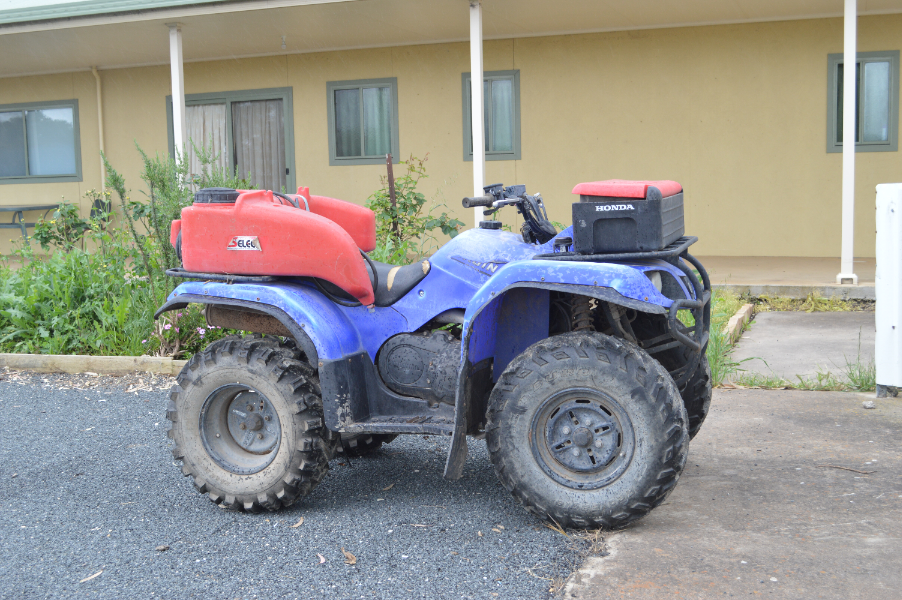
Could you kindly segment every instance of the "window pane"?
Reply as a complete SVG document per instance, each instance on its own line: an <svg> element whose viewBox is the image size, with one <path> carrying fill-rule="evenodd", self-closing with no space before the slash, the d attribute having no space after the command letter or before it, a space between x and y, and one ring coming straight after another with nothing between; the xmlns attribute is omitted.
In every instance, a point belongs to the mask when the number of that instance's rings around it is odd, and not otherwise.
<svg viewBox="0 0 902 600"><path fill-rule="evenodd" d="M483 100L484 106L483 106L484 128L483 126L484 133L485 149L487 152L491 150L490 119L491 90L489 81L484 81Z"/></svg>
<svg viewBox="0 0 902 600"><path fill-rule="evenodd" d="M359 89L349 89L347 90L335 90L334 95L335 135L336 157L358 157L362 155L361 148L360 97Z"/></svg>
<svg viewBox="0 0 902 600"><path fill-rule="evenodd" d="M23 118L23 111L0 113L0 177L26 176L25 148L25 138Z"/></svg>
<svg viewBox="0 0 902 600"><path fill-rule="evenodd" d="M390 87L380 87L378 88L366 88L362 89L364 118L364 155L371 156L385 155L391 152L391 110L392 104Z"/></svg>
<svg viewBox="0 0 902 600"><path fill-rule="evenodd" d="M513 152L513 89L512 80L492 80L492 133L493 151L500 152Z"/></svg>
<svg viewBox="0 0 902 600"><path fill-rule="evenodd" d="M844 84L843 80L844 74L844 64L838 64L836 84L837 88L836 136L838 144L842 144L843 140L843 104ZM856 63L856 96L860 97L861 69L861 63ZM859 118L860 111L856 111L855 126L855 137L856 141L860 141Z"/></svg>
<svg viewBox="0 0 902 600"><path fill-rule="evenodd" d="M281 192L286 185L285 141L282 99L232 102L232 120L234 159L237 174L242 177L249 177L253 187Z"/></svg>
<svg viewBox="0 0 902 600"><path fill-rule="evenodd" d="M490 81L484 81L483 92L483 122L485 151L488 152L492 150L491 131L491 125L490 127L492 104ZM469 120L472 124L472 89L471 82L469 79L467 83ZM468 131L470 154L473 154L473 137L472 128Z"/></svg>
<svg viewBox="0 0 902 600"><path fill-rule="evenodd" d="M837 87L837 106L835 118L836 120L835 130L836 134L836 140L838 144L843 144L843 103L844 85L843 81L844 75L844 65L841 63L837 65L836 89Z"/></svg>
<svg viewBox="0 0 902 600"><path fill-rule="evenodd" d="M200 175L201 162L194 147L205 152L212 160L212 168L219 171L223 171L229 168L227 140L226 104L207 104L203 105L190 105L186 107L186 126L189 143L187 149L188 162L190 175Z"/></svg>
<svg viewBox="0 0 902 600"><path fill-rule="evenodd" d="M888 141L890 99L889 95L890 77L889 62L868 62L864 65L864 86L862 102L863 127L861 141L868 142L883 142Z"/></svg>
<svg viewBox="0 0 902 600"><path fill-rule="evenodd" d="M72 175L76 173L76 162L73 109L69 107L26 111L26 122L29 175Z"/></svg>

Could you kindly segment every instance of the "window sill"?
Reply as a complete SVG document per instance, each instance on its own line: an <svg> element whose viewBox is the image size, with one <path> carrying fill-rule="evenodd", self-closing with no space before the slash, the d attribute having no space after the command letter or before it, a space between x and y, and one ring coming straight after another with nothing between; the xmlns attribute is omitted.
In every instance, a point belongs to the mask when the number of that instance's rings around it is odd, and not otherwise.
<svg viewBox="0 0 902 600"><path fill-rule="evenodd" d="M883 152L894 152L898 151L898 146L897 142L892 144L856 144L855 151L856 153ZM832 145L827 147L827 153L832 153L839 154L843 152L843 145Z"/></svg>
<svg viewBox="0 0 902 600"><path fill-rule="evenodd" d="M343 166L366 165L374 165L385 164L386 160L384 155L376 157L354 158L330 158L329 165L332 166ZM392 153L392 164L397 164L400 162L399 157Z"/></svg>
<svg viewBox="0 0 902 600"><path fill-rule="evenodd" d="M518 153L511 153L507 154L485 154L485 161L506 161L521 160L521 155ZM463 157L465 162L473 162L473 155L467 155Z"/></svg>
<svg viewBox="0 0 902 600"><path fill-rule="evenodd" d="M0 178L0 185L17 184L31 184L79 182L83 181L81 174L75 175L47 176L8 177Z"/></svg>

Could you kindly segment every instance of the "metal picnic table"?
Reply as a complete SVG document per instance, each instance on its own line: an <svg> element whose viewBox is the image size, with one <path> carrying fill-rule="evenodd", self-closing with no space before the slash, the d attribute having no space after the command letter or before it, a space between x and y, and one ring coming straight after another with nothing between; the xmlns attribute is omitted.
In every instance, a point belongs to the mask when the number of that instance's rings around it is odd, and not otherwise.
<svg viewBox="0 0 902 600"><path fill-rule="evenodd" d="M60 203L53 204L31 205L9 206L0 206L0 212L13 212L11 223L0 223L0 228L5 229L13 229L20 228L24 240L28 243L27 228L34 227L36 223L25 223L23 213L30 211L44 211L44 218L46 218L47 213L58 208Z"/></svg>

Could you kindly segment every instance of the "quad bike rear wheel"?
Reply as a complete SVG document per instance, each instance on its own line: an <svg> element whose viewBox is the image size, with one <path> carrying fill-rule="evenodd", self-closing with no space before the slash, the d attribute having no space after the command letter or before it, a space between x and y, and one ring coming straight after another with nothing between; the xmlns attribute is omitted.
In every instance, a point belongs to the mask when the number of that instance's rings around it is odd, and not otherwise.
<svg viewBox="0 0 902 600"><path fill-rule="evenodd" d="M388 444L395 439L398 435L382 434L341 434L341 444L339 448L339 453L354 457L360 457L374 452L380 449L384 444Z"/></svg>
<svg viewBox="0 0 902 600"><path fill-rule="evenodd" d="M172 424L169 434L174 443L173 456L183 462L183 475L192 477L197 490L219 506L255 512L261 509L273 510L289 505L312 490L328 471L328 461L336 452L339 437L324 426L319 384L315 371L300 359L300 352L292 345L281 342L278 338L255 335L242 338L231 336L213 343L202 353L196 354L183 369L171 394L167 415Z"/></svg>
<svg viewBox="0 0 902 600"><path fill-rule="evenodd" d="M600 333L582 332L555 336L534 344L509 364L489 398L486 438L490 456L501 483L531 512L564 527L593 528L619 528L639 518L661 503L676 484L688 453L687 417L679 392L666 369L637 346Z"/></svg>

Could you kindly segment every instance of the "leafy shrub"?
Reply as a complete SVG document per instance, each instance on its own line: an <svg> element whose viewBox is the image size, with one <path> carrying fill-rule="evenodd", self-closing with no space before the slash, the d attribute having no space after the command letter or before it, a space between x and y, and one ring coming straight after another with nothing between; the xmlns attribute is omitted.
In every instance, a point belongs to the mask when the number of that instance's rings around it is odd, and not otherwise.
<svg viewBox="0 0 902 600"><path fill-rule="evenodd" d="M143 353L139 341L152 319L152 307L145 300L146 283L135 277L128 266L130 252L126 245L113 239L115 235L98 228L90 228L87 234L98 243L103 242L103 251L89 253L76 245L56 251L46 258L36 257L28 245L18 251L25 264L14 270L8 265L0 265L0 349L7 352L130 355Z"/></svg>
<svg viewBox="0 0 902 600"><path fill-rule="evenodd" d="M70 203L62 202L54 212L50 221L42 219L35 224L35 230L32 239L40 244L43 249L47 250L52 246L57 246L69 250L83 240L83 235L90 227L88 221L80 218L78 208Z"/></svg>
<svg viewBox="0 0 902 600"><path fill-rule="evenodd" d="M143 161L142 176L146 201L134 201L124 179L104 155L109 193L87 192L93 207L89 215L81 216L77 207L63 200L51 219L38 223L32 238L51 254L39 257L27 243L15 252L22 265L16 270L8 263L0 263L0 351L25 353L187 356L202 350L206 345L232 332L207 326L200 306L194 305L153 320L153 315L178 282L165 275L165 271L180 264L169 242L170 223L193 201L193 190L204 187L252 188L249 181L215 166L216 157L206 150L195 148L201 164L200 173L189 173L186 162L148 154L136 147ZM425 174L424 161L410 156L404 174L396 180L396 202L393 207L385 178L382 189L372 195L368 204L376 213L379 246L371 255L382 262L407 263L422 253L434 230L453 237L464 224L444 213L432 215L442 205L434 201L427 211L427 199L416 187ZM111 215L110 202L112 192L117 196L120 211Z"/></svg>
<svg viewBox="0 0 902 600"><path fill-rule="evenodd" d="M14 270L10 264L0 264L0 351L56 354L157 355L177 357L193 354L227 332L207 326L200 307L193 306L154 322L153 313L177 284L164 271L179 264L169 242L169 224L192 200L193 188L218 186L250 188L247 181L214 167L215 157L200 150L201 174L189 174L184 162L148 155L138 147L143 163L142 178L146 186L147 202L132 201L124 179L106 159L108 187L118 195L121 215L114 219L110 213L110 193L88 192L93 207L89 216L81 216L77 207L63 201L51 219L38 223L32 238L51 254L41 258L26 244L15 253L22 266Z"/></svg>
<svg viewBox="0 0 902 600"><path fill-rule="evenodd" d="M200 173L190 173L187 161L170 157L150 156L136 143L143 165L140 177L145 182L147 202L132 200L123 177L103 155L107 175L107 186L114 190L119 198L122 213L140 258L140 270L148 277L151 290L158 299L163 299L174 287L172 280L165 275L165 270L180 266L174 249L169 242L170 223L180 217L181 209L193 203L193 194L196 189L208 187L226 187L238 189L252 189L250 182L225 169L216 167L217 156L207 149L193 146L200 165Z"/></svg>
<svg viewBox="0 0 902 600"><path fill-rule="evenodd" d="M430 239L435 241L430 232L437 230L453 238L464 225L462 221L452 218L444 211L437 217L432 213L445 205L434 202L424 214L427 198L416 189L420 181L426 177L425 163L428 159L428 155L421 160L412 155L405 161L401 161L399 165L405 165L405 173L394 180L396 201L392 206L387 176L380 179L382 187L371 195L366 204L376 215L377 248L369 254L372 258L381 262L406 264L421 258L424 248L424 242Z"/></svg>

